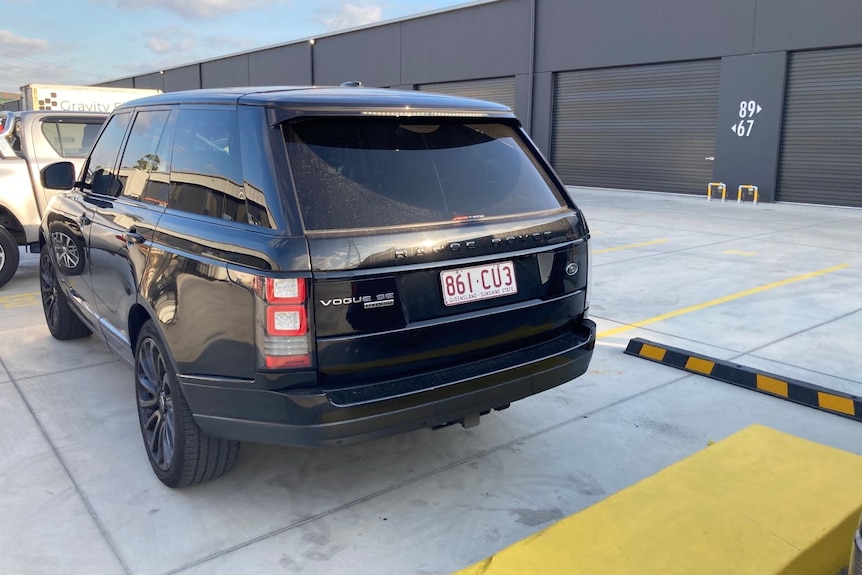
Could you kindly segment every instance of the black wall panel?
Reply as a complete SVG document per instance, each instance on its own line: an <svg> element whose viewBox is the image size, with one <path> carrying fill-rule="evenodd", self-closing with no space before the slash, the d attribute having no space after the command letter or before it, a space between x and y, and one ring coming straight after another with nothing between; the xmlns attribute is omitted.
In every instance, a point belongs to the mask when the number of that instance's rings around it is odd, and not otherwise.
<svg viewBox="0 0 862 575"><path fill-rule="evenodd" d="M135 83L139 78L149 76L153 74L146 74L146 75L118 80L101 84L98 85L104 87L127 88L135 88Z"/></svg>
<svg viewBox="0 0 862 575"><path fill-rule="evenodd" d="M777 195L778 201L785 201L862 207L862 102L862 48L854 48L793 53L789 60Z"/></svg>
<svg viewBox="0 0 862 575"><path fill-rule="evenodd" d="M671 61L703 59L750 53L754 39L755 0L537 0L536 71L559 71Z"/></svg>
<svg viewBox="0 0 862 575"><path fill-rule="evenodd" d="M253 86L282 85L307 85L311 83L311 45L306 43L278 47L259 51L249 54L249 83Z"/></svg>
<svg viewBox="0 0 862 575"><path fill-rule="evenodd" d="M862 44L862 0L758 0L753 51L758 52L781 51L791 51Z"/></svg>
<svg viewBox="0 0 862 575"><path fill-rule="evenodd" d="M318 85L338 85L347 81L361 81L364 86L386 87L400 84L401 23L366 29L319 39L313 47L314 59L314 83ZM355 46L362 46L362 50L356 50Z"/></svg>
<svg viewBox="0 0 862 575"><path fill-rule="evenodd" d="M555 79L552 151L552 163L566 184L600 187L685 193L701 193L712 176L712 162L706 159L714 155L720 60L703 61L559 73Z"/></svg>
<svg viewBox="0 0 862 575"><path fill-rule="evenodd" d="M142 89L156 89L164 91L164 74L159 72L155 73L134 77L134 86L127 86ZM118 87L127 87L125 86L115 86Z"/></svg>
<svg viewBox="0 0 862 575"><path fill-rule="evenodd" d="M245 86L249 86L249 57L247 53L239 55L201 63L201 88L207 88Z"/></svg>
<svg viewBox="0 0 862 575"><path fill-rule="evenodd" d="M529 72L531 6L529 0L502 0L498 1L403 21L401 25L401 84L414 84L516 75Z"/></svg>
<svg viewBox="0 0 862 575"><path fill-rule="evenodd" d="M165 70L164 74L165 80L165 91L168 92L201 88L200 64L194 64L187 66Z"/></svg>
<svg viewBox="0 0 862 575"><path fill-rule="evenodd" d="M454 82L427 84L417 86L418 90L435 92L496 102L508 106L514 110L516 84L515 77L511 77Z"/></svg>

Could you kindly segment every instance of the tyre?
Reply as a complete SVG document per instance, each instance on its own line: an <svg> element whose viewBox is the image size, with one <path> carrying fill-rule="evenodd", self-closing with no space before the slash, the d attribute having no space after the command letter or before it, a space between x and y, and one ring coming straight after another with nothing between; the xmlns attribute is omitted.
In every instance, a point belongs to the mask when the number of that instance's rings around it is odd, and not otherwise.
<svg viewBox="0 0 862 575"><path fill-rule="evenodd" d="M91 334L90 330L71 308L68 299L61 289L50 254L51 247L46 243L41 249L39 271L41 297L43 310L48 328L53 337L59 340L66 340L84 337Z"/></svg>
<svg viewBox="0 0 862 575"><path fill-rule="evenodd" d="M17 243L9 231L0 226L0 287L4 286L14 275L18 267L20 255Z"/></svg>
<svg viewBox="0 0 862 575"><path fill-rule="evenodd" d="M176 374L164 345L152 321L147 321L140 332L135 353L135 392L141 432L151 466L157 477L168 487L184 487L220 477L232 469L237 461L240 442L206 436L197 425L177 381Z"/></svg>

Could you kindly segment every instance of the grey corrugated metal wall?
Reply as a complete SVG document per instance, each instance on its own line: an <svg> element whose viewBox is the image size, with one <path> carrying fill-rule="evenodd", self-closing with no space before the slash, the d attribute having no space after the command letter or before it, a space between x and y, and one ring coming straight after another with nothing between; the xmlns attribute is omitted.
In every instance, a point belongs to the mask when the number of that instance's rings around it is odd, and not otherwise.
<svg viewBox="0 0 862 575"><path fill-rule="evenodd" d="M862 48L853 48L792 53L789 60L777 192L777 200L786 201L862 207Z"/></svg>
<svg viewBox="0 0 862 575"><path fill-rule="evenodd" d="M712 178L712 161L705 159L714 155L720 59L702 61L557 73L555 80L551 162L566 184L627 189L688 193L702 193L705 185Z"/></svg>
<svg viewBox="0 0 862 575"><path fill-rule="evenodd" d="M416 87L420 90L443 93L453 95L481 99L499 103L515 109L515 96L516 84L514 76L499 78L465 81L423 84Z"/></svg>

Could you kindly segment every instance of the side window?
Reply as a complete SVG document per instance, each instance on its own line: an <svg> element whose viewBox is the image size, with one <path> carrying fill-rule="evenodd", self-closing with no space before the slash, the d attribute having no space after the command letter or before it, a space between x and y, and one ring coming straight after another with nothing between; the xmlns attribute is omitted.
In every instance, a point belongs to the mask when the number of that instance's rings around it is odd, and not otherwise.
<svg viewBox="0 0 862 575"><path fill-rule="evenodd" d="M109 119L108 124L93 148L86 166L84 174L84 188L101 195L116 196L121 192L121 184L117 177L116 166L120 147L132 113L125 112L116 114Z"/></svg>
<svg viewBox="0 0 862 575"><path fill-rule="evenodd" d="M102 125L102 121L92 120L85 120L74 118L50 118L41 123L41 130L47 141L61 157L85 157L89 151Z"/></svg>
<svg viewBox="0 0 862 575"><path fill-rule="evenodd" d="M161 136L156 153L157 163L151 166L151 170L142 197L143 201L167 207L169 195L170 160L178 112L174 110L170 115Z"/></svg>
<svg viewBox="0 0 862 575"><path fill-rule="evenodd" d="M147 182L150 173L165 170L163 166L167 159L158 155L159 143L170 114L170 110L158 110L154 111L140 111L136 116L125 147L117 176L121 185L122 195L138 200L142 198Z"/></svg>
<svg viewBox="0 0 862 575"><path fill-rule="evenodd" d="M168 202L170 208L221 219L249 222L243 183L237 115L235 108L218 109L181 109L177 121L171 163L170 190Z"/></svg>

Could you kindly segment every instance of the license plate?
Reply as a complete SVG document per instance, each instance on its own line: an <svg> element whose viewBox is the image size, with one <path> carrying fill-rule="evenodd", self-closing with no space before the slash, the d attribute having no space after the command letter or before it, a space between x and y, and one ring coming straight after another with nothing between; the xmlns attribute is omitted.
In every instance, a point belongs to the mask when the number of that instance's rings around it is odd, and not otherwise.
<svg viewBox="0 0 862 575"><path fill-rule="evenodd" d="M442 271L440 277L443 298L445 306L453 306L517 293L517 287L514 264L510 261L452 270Z"/></svg>

